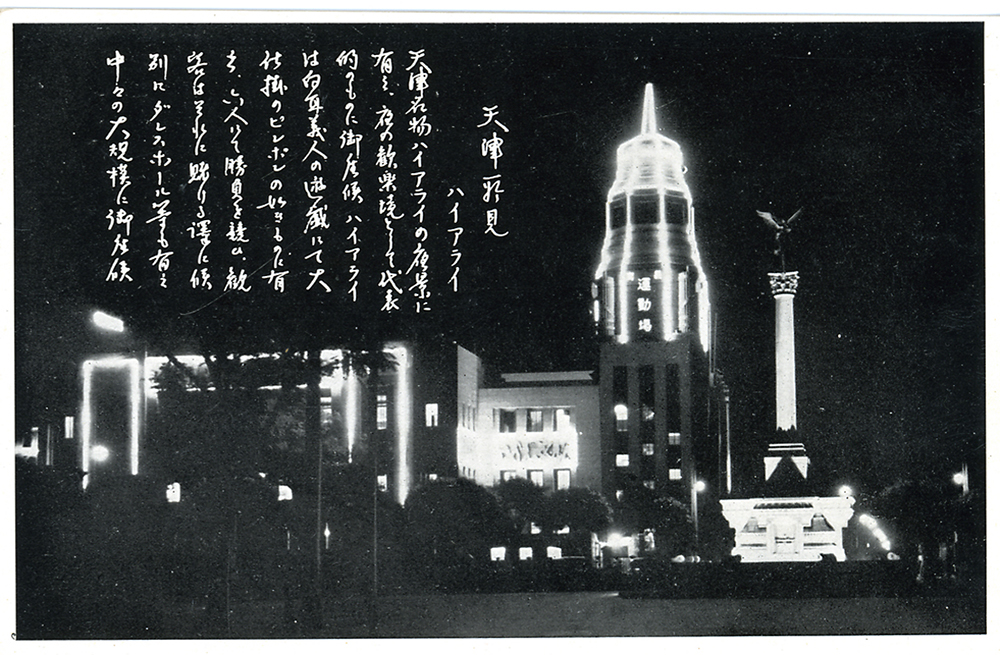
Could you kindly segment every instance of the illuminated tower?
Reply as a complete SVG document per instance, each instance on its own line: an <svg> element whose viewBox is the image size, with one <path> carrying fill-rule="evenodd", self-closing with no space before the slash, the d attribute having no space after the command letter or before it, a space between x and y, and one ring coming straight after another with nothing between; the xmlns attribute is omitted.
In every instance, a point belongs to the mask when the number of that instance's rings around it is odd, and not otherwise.
<svg viewBox="0 0 1000 655"><path fill-rule="evenodd" d="M719 448L729 448L716 434L719 413L712 377L708 288L698 252L691 194L684 177L683 155L679 144L658 133L652 84L646 86L640 133L618 147L616 178L607 196L605 237L594 283L594 317L603 340L600 371L603 491L613 497L630 482L637 482L666 495L695 504L696 481L707 482L706 493L717 494L723 491L719 474Z"/></svg>

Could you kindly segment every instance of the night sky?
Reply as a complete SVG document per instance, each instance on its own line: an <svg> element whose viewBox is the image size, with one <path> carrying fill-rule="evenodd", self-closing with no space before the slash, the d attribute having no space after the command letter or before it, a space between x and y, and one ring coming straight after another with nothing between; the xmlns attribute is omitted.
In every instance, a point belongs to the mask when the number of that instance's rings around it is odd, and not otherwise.
<svg viewBox="0 0 1000 655"><path fill-rule="evenodd" d="M86 308L104 306L136 324L183 319L252 333L279 314L312 327L335 315L358 330L380 321L370 313L351 313L336 302L258 294L246 298L213 297L212 311L192 312L207 301L190 293L163 294L145 285L122 294L104 284L106 188L101 127L108 99L102 59L109 47L222 50L231 46L300 49L303 42L334 55L347 43L361 51L424 49L433 73L429 106L439 130L430 145L431 208L445 221L447 189L466 187L470 220L478 176L487 174L478 151L483 106L497 105L505 127L501 211L504 240L467 232L461 294L443 294L432 316L393 321L390 331L419 338L454 338L503 371L594 369L599 351L590 314L590 288L604 232L604 201L614 176L615 148L638 132L643 86L654 83L660 132L682 145L694 202L698 241L717 317L717 360L733 396L733 435L738 457L756 459L774 421L773 306L765 274L777 266L771 233L754 211L767 210L783 218L804 207L788 240L789 267L801 273L796 305L798 426L813 462L829 476L871 493L903 476L947 474L968 460L973 478L985 476L984 79L981 23L688 24L607 24L163 26L18 26L15 30L15 286L18 428L72 406L75 362L100 341L84 327ZM440 243L432 261L448 261Z"/></svg>

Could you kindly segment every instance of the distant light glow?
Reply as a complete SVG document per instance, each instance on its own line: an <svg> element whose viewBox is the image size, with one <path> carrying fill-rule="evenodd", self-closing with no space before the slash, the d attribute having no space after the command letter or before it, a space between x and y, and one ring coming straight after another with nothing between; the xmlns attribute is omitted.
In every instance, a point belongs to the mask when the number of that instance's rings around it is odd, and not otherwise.
<svg viewBox="0 0 1000 655"><path fill-rule="evenodd" d="M693 485L694 491L699 493L702 492L706 489L706 483L701 480L697 480Z"/></svg>
<svg viewBox="0 0 1000 655"><path fill-rule="evenodd" d="M99 463L106 462L110 457L110 451L106 446L100 445L94 445L91 449L90 457L92 461Z"/></svg>
<svg viewBox="0 0 1000 655"><path fill-rule="evenodd" d="M854 495L853 489L849 486L845 485L840 487L839 491L839 495L842 497L848 498Z"/></svg>
<svg viewBox="0 0 1000 655"><path fill-rule="evenodd" d="M959 472L954 474L952 479L955 484L960 486L965 484L966 480L966 477L963 472Z"/></svg>
<svg viewBox="0 0 1000 655"><path fill-rule="evenodd" d="M125 331L125 325L123 320L99 310L92 313L92 321L98 328L112 332L121 333Z"/></svg>

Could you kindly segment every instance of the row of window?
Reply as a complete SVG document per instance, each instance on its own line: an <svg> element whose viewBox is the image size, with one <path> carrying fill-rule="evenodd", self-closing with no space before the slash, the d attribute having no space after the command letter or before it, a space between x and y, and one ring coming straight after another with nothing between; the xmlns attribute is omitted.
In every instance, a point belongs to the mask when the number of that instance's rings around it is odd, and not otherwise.
<svg viewBox="0 0 1000 655"><path fill-rule="evenodd" d="M523 410L524 422L524 428L526 432L542 432L547 430L558 431L571 427L572 412L570 408L537 409L530 408ZM518 416L519 410L513 409L497 409L494 413L494 426L500 433L513 433L518 431Z"/></svg>
<svg viewBox="0 0 1000 655"><path fill-rule="evenodd" d="M556 469L553 471L554 481L554 489L559 490L570 488L571 480L571 469ZM544 470L527 470L527 479L537 486L544 487ZM501 481L511 480L520 477L516 471L512 470L501 470Z"/></svg>

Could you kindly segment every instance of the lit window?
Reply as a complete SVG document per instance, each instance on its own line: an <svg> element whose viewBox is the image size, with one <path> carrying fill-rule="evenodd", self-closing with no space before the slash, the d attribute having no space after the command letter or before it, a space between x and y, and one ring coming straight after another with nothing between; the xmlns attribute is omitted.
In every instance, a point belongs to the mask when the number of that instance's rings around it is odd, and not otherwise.
<svg viewBox="0 0 1000 655"><path fill-rule="evenodd" d="M623 501L624 495L624 490L620 489L617 489L615 493L616 500L619 502Z"/></svg>
<svg viewBox="0 0 1000 655"><path fill-rule="evenodd" d="M492 547L490 550L490 555L491 561L504 561L506 558L506 548L502 546L498 547Z"/></svg>
<svg viewBox="0 0 1000 655"><path fill-rule="evenodd" d="M571 409L566 408L555 409L555 431L572 429L571 418Z"/></svg>
<svg viewBox="0 0 1000 655"><path fill-rule="evenodd" d="M533 522L531 522L530 527L530 533L533 534L540 534L541 530L540 526Z"/></svg>
<svg viewBox="0 0 1000 655"><path fill-rule="evenodd" d="M616 420L616 430L619 432L625 432L628 428L627 424L628 414L628 409L626 405L622 404L619 404L614 407L614 411Z"/></svg>
<svg viewBox="0 0 1000 655"><path fill-rule="evenodd" d="M571 478L571 471L568 469L557 469L555 472L555 485L557 490L566 489L570 488Z"/></svg>
<svg viewBox="0 0 1000 655"><path fill-rule="evenodd" d="M177 503L181 502L181 484L176 482L167 486L166 495L167 502L173 503Z"/></svg>
<svg viewBox="0 0 1000 655"><path fill-rule="evenodd" d="M383 430L387 429L387 419L388 415L387 404L387 396L383 394L377 394L377 430Z"/></svg>
<svg viewBox="0 0 1000 655"><path fill-rule="evenodd" d="M377 484L379 491L385 492L388 488L388 477L385 473L377 476Z"/></svg>
<svg viewBox="0 0 1000 655"><path fill-rule="evenodd" d="M679 432L668 432L668 445L672 446L676 446L680 445L680 438L681 436Z"/></svg>
<svg viewBox="0 0 1000 655"><path fill-rule="evenodd" d="M531 432L539 432L543 431L543 410L539 409L529 409L526 413L526 431Z"/></svg>
<svg viewBox="0 0 1000 655"><path fill-rule="evenodd" d="M642 454L646 456L650 456L654 455L655 447L654 443L642 443Z"/></svg>
<svg viewBox="0 0 1000 655"><path fill-rule="evenodd" d="M501 473L501 480L504 481L515 479L517 478L516 471L512 470L502 470Z"/></svg>
<svg viewBox="0 0 1000 655"><path fill-rule="evenodd" d="M502 433L511 433L516 432L516 413L514 410L498 409L499 431Z"/></svg>
<svg viewBox="0 0 1000 655"><path fill-rule="evenodd" d="M629 455L620 453L616 455L616 467L629 467Z"/></svg>
<svg viewBox="0 0 1000 655"><path fill-rule="evenodd" d="M437 403L429 403L425 405L425 423L426 427L438 427L438 407Z"/></svg>
<svg viewBox="0 0 1000 655"><path fill-rule="evenodd" d="M431 473L429 474L428 475L428 480L431 481L437 481L439 476L435 473Z"/></svg>
<svg viewBox="0 0 1000 655"><path fill-rule="evenodd" d="M647 489L654 490L655 488L655 480L645 480L644 482L643 480L643 484Z"/></svg>
<svg viewBox="0 0 1000 655"><path fill-rule="evenodd" d="M523 561L532 559L532 547L519 547L519 559Z"/></svg>
<svg viewBox="0 0 1000 655"><path fill-rule="evenodd" d="M537 486L543 486L544 482L544 472L541 470L531 470L527 472L530 481Z"/></svg>
<svg viewBox="0 0 1000 655"><path fill-rule="evenodd" d="M567 525L556 531L555 534L569 534L570 532L570 527Z"/></svg>
<svg viewBox="0 0 1000 655"><path fill-rule="evenodd" d="M548 546L546 550L546 554L548 559L552 559L554 560L562 558L562 548L553 546Z"/></svg>
<svg viewBox="0 0 1000 655"><path fill-rule="evenodd" d="M669 479L673 481L677 481L682 479L682 474L680 468L670 468L668 472Z"/></svg>
<svg viewBox="0 0 1000 655"><path fill-rule="evenodd" d="M278 501L289 501L293 499L293 493L291 488L286 485L278 485Z"/></svg>

